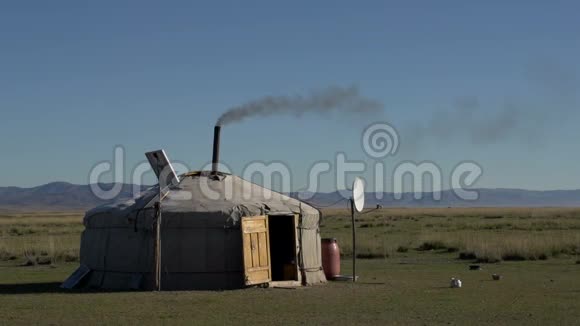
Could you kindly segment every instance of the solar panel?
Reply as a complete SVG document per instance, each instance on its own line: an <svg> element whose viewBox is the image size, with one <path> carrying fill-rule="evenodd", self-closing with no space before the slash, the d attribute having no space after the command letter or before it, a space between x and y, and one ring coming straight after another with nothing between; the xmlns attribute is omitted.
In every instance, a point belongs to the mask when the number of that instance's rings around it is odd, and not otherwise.
<svg viewBox="0 0 580 326"><path fill-rule="evenodd" d="M158 179L159 183L161 189L165 188L171 185L179 185L179 179L164 150L162 149L145 153L145 157L146 156L154 172Z"/></svg>

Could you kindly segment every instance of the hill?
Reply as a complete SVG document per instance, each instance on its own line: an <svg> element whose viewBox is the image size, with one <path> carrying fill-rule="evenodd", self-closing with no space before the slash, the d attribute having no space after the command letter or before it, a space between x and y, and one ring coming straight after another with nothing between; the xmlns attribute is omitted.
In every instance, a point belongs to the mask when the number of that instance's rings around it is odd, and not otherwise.
<svg viewBox="0 0 580 326"><path fill-rule="evenodd" d="M91 189L90 185L78 185L65 182L55 182L31 188L9 187L0 187L0 210L83 210L118 200L126 200L132 197L133 184L122 184L120 193L116 199L112 200L103 200L94 195ZM112 189L115 184L100 184L101 189ZM150 186L141 186L141 190Z"/></svg>
<svg viewBox="0 0 580 326"><path fill-rule="evenodd" d="M465 201L458 198L452 190L441 191L441 200L435 200L432 193L422 193L418 200L413 193L405 193L399 198L392 193L377 193L369 192L365 194L367 207L374 207L380 205L387 207L571 207L580 206L580 190L535 191L516 189L476 189L479 193L479 199L474 201ZM9 187L0 187L0 210L85 210L100 205L132 198L133 184L122 184L120 193L116 199L110 200L104 200L97 197L92 193L90 185L79 185L63 182L55 182L31 188ZM346 201L340 191L328 193L317 193L311 198L304 200L316 206L325 207L346 207ZM111 189L115 184L100 184L102 189ZM304 198L304 194L298 193L290 193L293 198ZM139 186L142 190L151 186ZM345 196L349 193L342 191Z"/></svg>

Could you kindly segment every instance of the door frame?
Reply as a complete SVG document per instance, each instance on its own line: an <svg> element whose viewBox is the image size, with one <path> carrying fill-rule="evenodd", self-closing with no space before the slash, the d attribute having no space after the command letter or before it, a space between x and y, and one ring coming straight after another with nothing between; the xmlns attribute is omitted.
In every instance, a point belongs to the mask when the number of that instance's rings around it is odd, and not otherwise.
<svg viewBox="0 0 580 326"><path fill-rule="evenodd" d="M295 273L296 277L292 280L275 281L271 281L270 284L273 287L293 287L302 285L302 274L300 269L302 256L301 240L299 231L300 213L278 213L269 215L268 214L268 218L273 217L273 218L280 217L285 218L289 218L293 217L292 222L294 233L294 249L295 269Z"/></svg>

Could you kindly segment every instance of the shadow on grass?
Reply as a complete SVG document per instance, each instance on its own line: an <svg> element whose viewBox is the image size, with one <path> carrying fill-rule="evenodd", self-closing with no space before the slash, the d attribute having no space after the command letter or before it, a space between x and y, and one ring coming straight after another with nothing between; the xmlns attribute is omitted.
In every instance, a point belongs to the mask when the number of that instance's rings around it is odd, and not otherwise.
<svg viewBox="0 0 580 326"><path fill-rule="evenodd" d="M97 289L75 289L71 290L65 289L60 288L61 282L48 282L44 283L32 283L10 284L0 284L0 295L36 294L62 293L71 294L79 294L100 293L123 292L140 292L138 291L120 291Z"/></svg>
<svg viewBox="0 0 580 326"><path fill-rule="evenodd" d="M55 282L49 282L47 283L34 283L12 284L0 284L0 294L23 294L46 293L65 293L70 291L62 289L59 287L61 283Z"/></svg>

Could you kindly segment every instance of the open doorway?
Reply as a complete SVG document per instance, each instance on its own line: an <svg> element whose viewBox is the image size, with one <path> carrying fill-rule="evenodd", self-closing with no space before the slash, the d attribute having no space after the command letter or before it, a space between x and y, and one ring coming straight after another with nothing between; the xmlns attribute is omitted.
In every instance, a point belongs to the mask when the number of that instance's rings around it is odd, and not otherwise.
<svg viewBox="0 0 580 326"><path fill-rule="evenodd" d="M277 216L268 216L271 269L272 281L298 281L298 272L296 254L297 250L296 243L295 215L287 215Z"/></svg>

